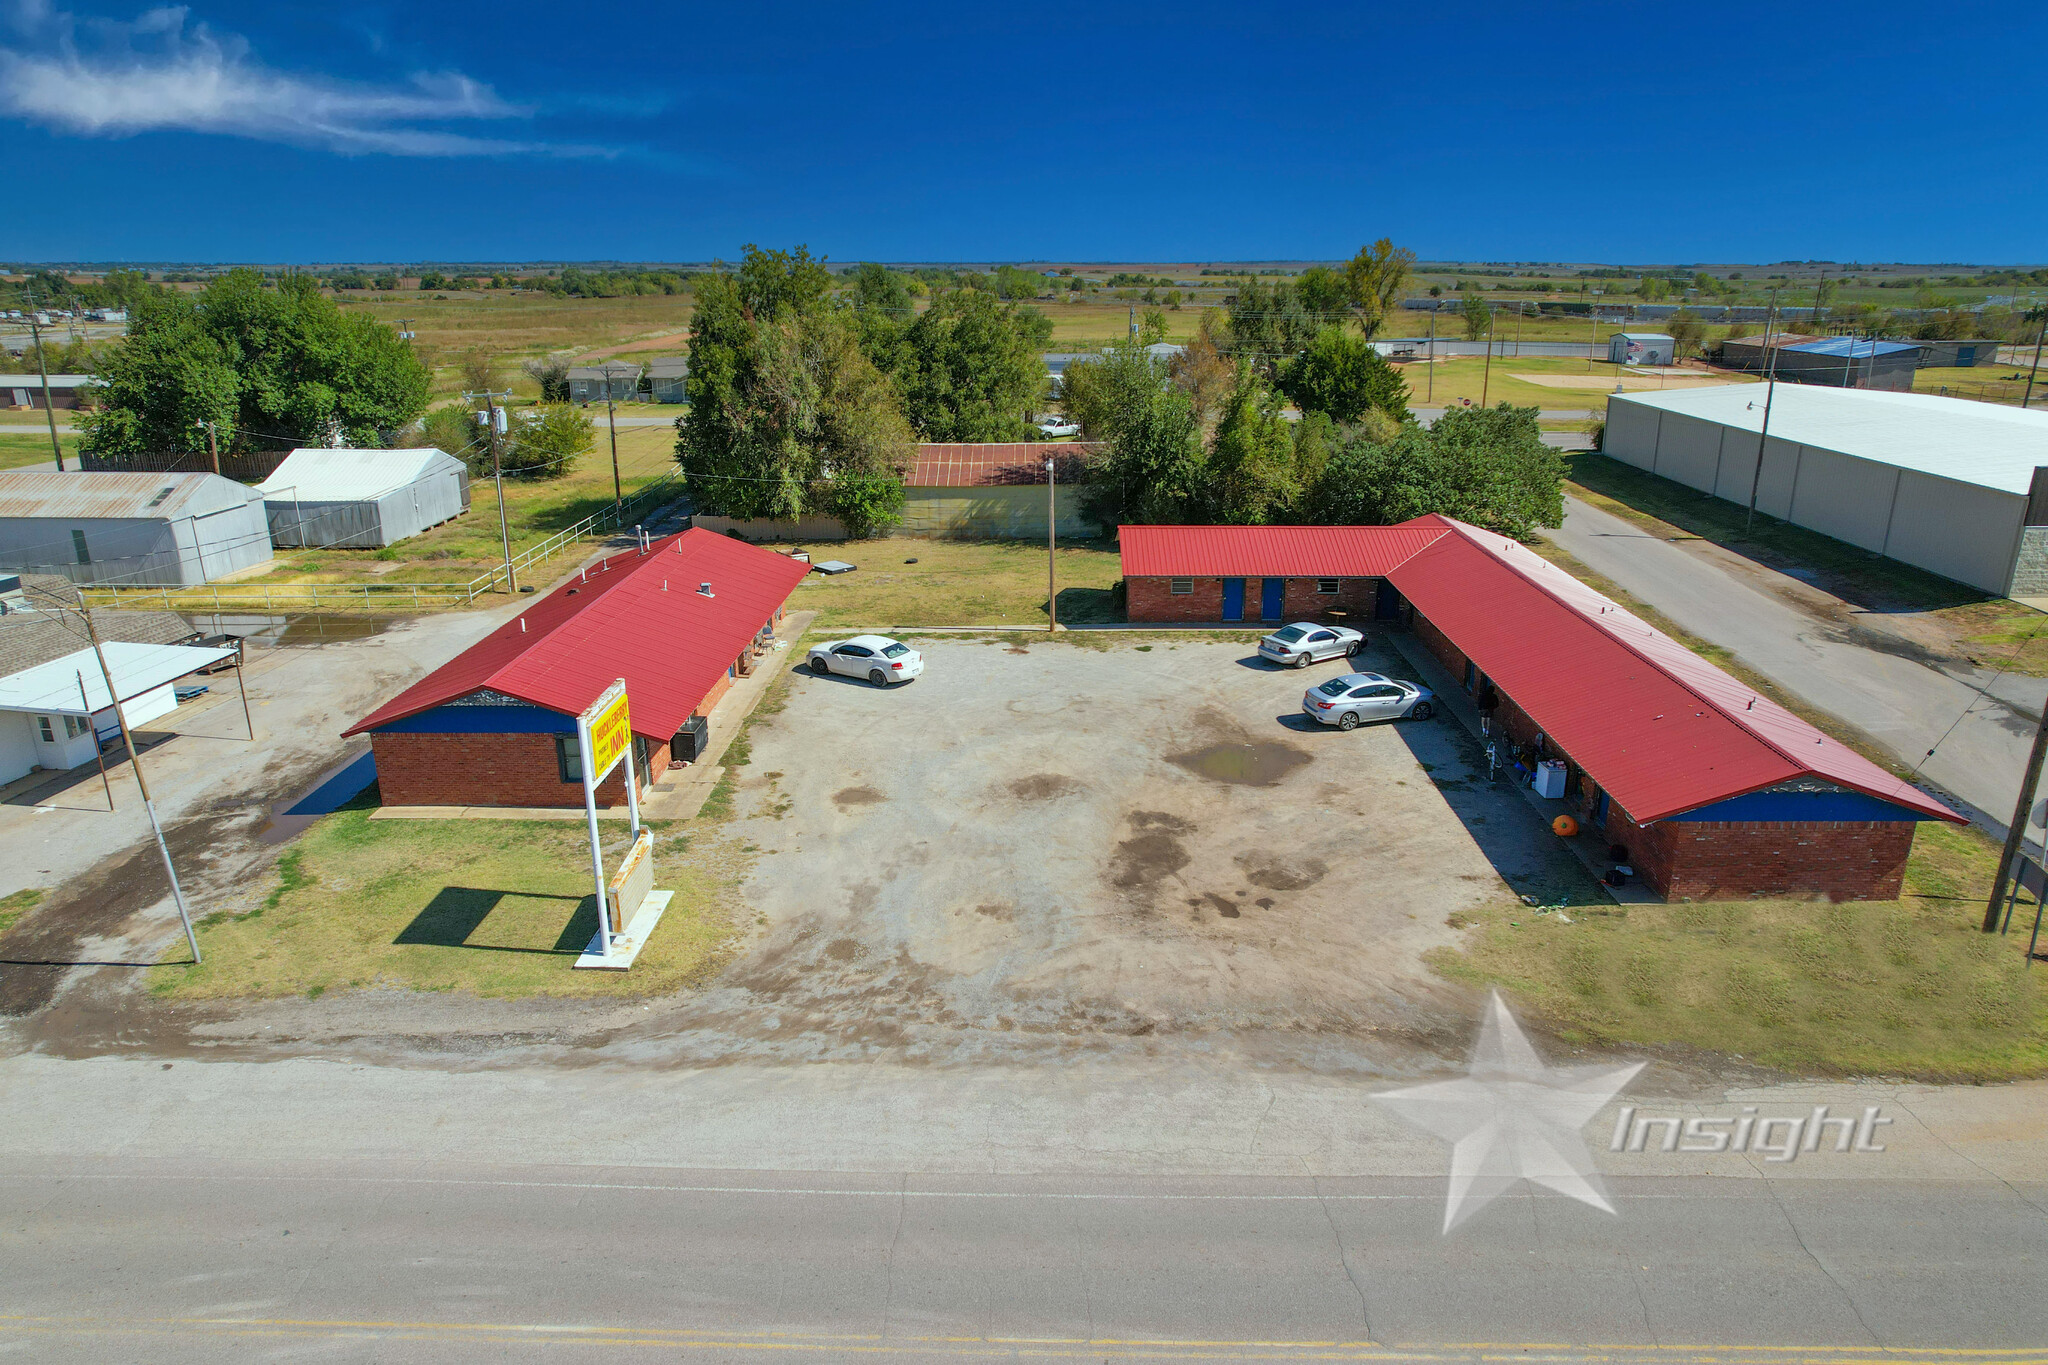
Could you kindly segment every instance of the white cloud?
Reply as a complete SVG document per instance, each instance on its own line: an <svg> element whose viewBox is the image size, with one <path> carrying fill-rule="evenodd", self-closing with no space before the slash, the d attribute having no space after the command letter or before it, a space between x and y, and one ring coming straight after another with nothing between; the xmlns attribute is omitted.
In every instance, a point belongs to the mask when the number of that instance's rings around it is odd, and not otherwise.
<svg viewBox="0 0 2048 1365"><path fill-rule="evenodd" d="M185 7L153 8L128 24L80 18L50 8L44 0L22 0L5 15L19 41L0 45L0 114L78 135L111 137L166 130L201 132L325 148L339 153L434 157L510 155L609 156L607 148L452 132L435 124L530 118L532 109L504 101L491 87L455 72L415 73L402 84L379 86L292 74L267 67L254 56L246 39L190 22Z"/></svg>

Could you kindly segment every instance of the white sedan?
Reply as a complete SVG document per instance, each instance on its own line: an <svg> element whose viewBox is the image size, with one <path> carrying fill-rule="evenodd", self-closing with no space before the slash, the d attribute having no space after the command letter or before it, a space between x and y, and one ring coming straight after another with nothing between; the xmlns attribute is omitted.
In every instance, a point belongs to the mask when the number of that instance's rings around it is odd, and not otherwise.
<svg viewBox="0 0 2048 1365"><path fill-rule="evenodd" d="M1364 637L1360 631L1346 627L1296 623L1278 629L1260 640L1257 651L1260 656L1281 665L1301 667L1320 659L1353 656L1364 647Z"/></svg>
<svg viewBox="0 0 2048 1365"><path fill-rule="evenodd" d="M1319 723L1349 731L1368 721L1408 718L1427 721L1434 713L1434 693L1418 684L1373 673L1354 673L1332 677L1303 695L1302 713Z"/></svg>
<svg viewBox="0 0 2048 1365"><path fill-rule="evenodd" d="M903 643L878 635L861 635L842 641L811 647L808 660L813 674L833 673L864 678L878 686L910 681L922 674L922 656Z"/></svg>

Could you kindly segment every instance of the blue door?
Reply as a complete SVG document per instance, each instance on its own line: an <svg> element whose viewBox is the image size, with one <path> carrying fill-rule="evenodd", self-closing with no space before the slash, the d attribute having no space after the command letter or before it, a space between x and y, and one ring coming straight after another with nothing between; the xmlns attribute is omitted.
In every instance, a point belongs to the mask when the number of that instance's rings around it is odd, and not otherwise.
<svg viewBox="0 0 2048 1365"><path fill-rule="evenodd" d="M1225 578L1223 582L1223 619L1229 621L1244 619L1245 580L1241 578Z"/></svg>
<svg viewBox="0 0 2048 1365"><path fill-rule="evenodd" d="M1283 608L1285 579L1268 577L1262 580L1261 620L1276 620L1280 618Z"/></svg>

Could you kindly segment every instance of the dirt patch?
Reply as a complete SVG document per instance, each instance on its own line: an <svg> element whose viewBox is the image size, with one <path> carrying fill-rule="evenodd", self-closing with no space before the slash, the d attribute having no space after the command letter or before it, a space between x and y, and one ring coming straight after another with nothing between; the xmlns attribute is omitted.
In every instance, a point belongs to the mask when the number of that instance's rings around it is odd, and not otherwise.
<svg viewBox="0 0 2048 1365"><path fill-rule="evenodd" d="M1251 884L1268 890L1289 891L1301 890L1314 885L1328 875L1328 865L1313 856L1287 860L1261 850L1237 855L1235 861Z"/></svg>
<svg viewBox="0 0 2048 1365"><path fill-rule="evenodd" d="M1138 834L1117 844L1109 869L1109 879L1112 886L1129 890L1149 887L1187 866L1192 859L1177 837L1164 831L1152 831Z"/></svg>
<svg viewBox="0 0 2048 1365"><path fill-rule="evenodd" d="M1241 744L1221 744L1170 756L1170 761L1210 780L1230 784L1268 787L1276 785L1298 768L1312 761L1310 755L1287 744L1267 741Z"/></svg>
<svg viewBox="0 0 2048 1365"><path fill-rule="evenodd" d="M1204 895L1203 899L1220 917L1234 919L1241 917L1241 911L1235 902L1230 898L1211 892Z"/></svg>
<svg viewBox="0 0 2048 1365"><path fill-rule="evenodd" d="M1016 799L1024 801L1045 801L1073 795L1085 791L1085 786L1071 778L1055 774L1039 773L1016 779L1007 784L1007 789Z"/></svg>
<svg viewBox="0 0 2048 1365"><path fill-rule="evenodd" d="M1192 821L1162 811L1134 811L1127 818L1133 828L1141 830L1154 830L1176 835L1183 835L1195 832L1196 826Z"/></svg>
<svg viewBox="0 0 2048 1365"><path fill-rule="evenodd" d="M882 803L887 799L873 787L864 785L842 789L834 794L833 801L843 811L867 805Z"/></svg>

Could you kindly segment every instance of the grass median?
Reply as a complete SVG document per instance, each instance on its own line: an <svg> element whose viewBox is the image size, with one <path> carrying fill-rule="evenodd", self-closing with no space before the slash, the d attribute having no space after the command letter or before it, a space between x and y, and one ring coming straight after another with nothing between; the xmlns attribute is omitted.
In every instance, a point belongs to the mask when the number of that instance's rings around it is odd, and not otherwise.
<svg viewBox="0 0 2048 1365"><path fill-rule="evenodd" d="M660 925L629 972L576 971L572 965L595 931L597 922L587 835L582 822L371 820L375 799L366 797L312 825L278 861L270 883L198 923L204 965L162 967L153 991L173 1000L315 996L338 990L383 987L492 996L640 996L673 992L709 978L743 936L736 891L748 857L705 822L657 828L655 884L676 893ZM623 824L604 821L607 867L615 869L627 835ZM181 937L166 953L174 964L186 951Z"/></svg>
<svg viewBox="0 0 2048 1365"><path fill-rule="evenodd" d="M1473 931L1464 950L1438 950L1428 961L1449 979L1507 989L1574 1044L1672 1046L1708 1051L1799 1074L1900 1077L1932 1081L1990 1081L2048 1073L2048 967L2029 968L2024 954L2033 907L2016 910L2013 936L1985 935L1979 927L1997 850L1978 830L1922 824L1898 902L1833 904L1783 900L1635 905L1605 913L1506 909L1477 912L1460 920Z"/></svg>
<svg viewBox="0 0 2048 1365"><path fill-rule="evenodd" d="M832 576L813 573L790 599L791 609L819 611L811 630L828 632L848 625L894 629L922 626L1041 625L1046 624L1047 552L1042 543L892 537L868 541L808 546L816 559L838 558L859 566L855 572ZM1123 619L1114 590L1121 577L1120 557L1106 541L1064 545L1055 553L1060 619L1063 623L1107 623Z"/></svg>

